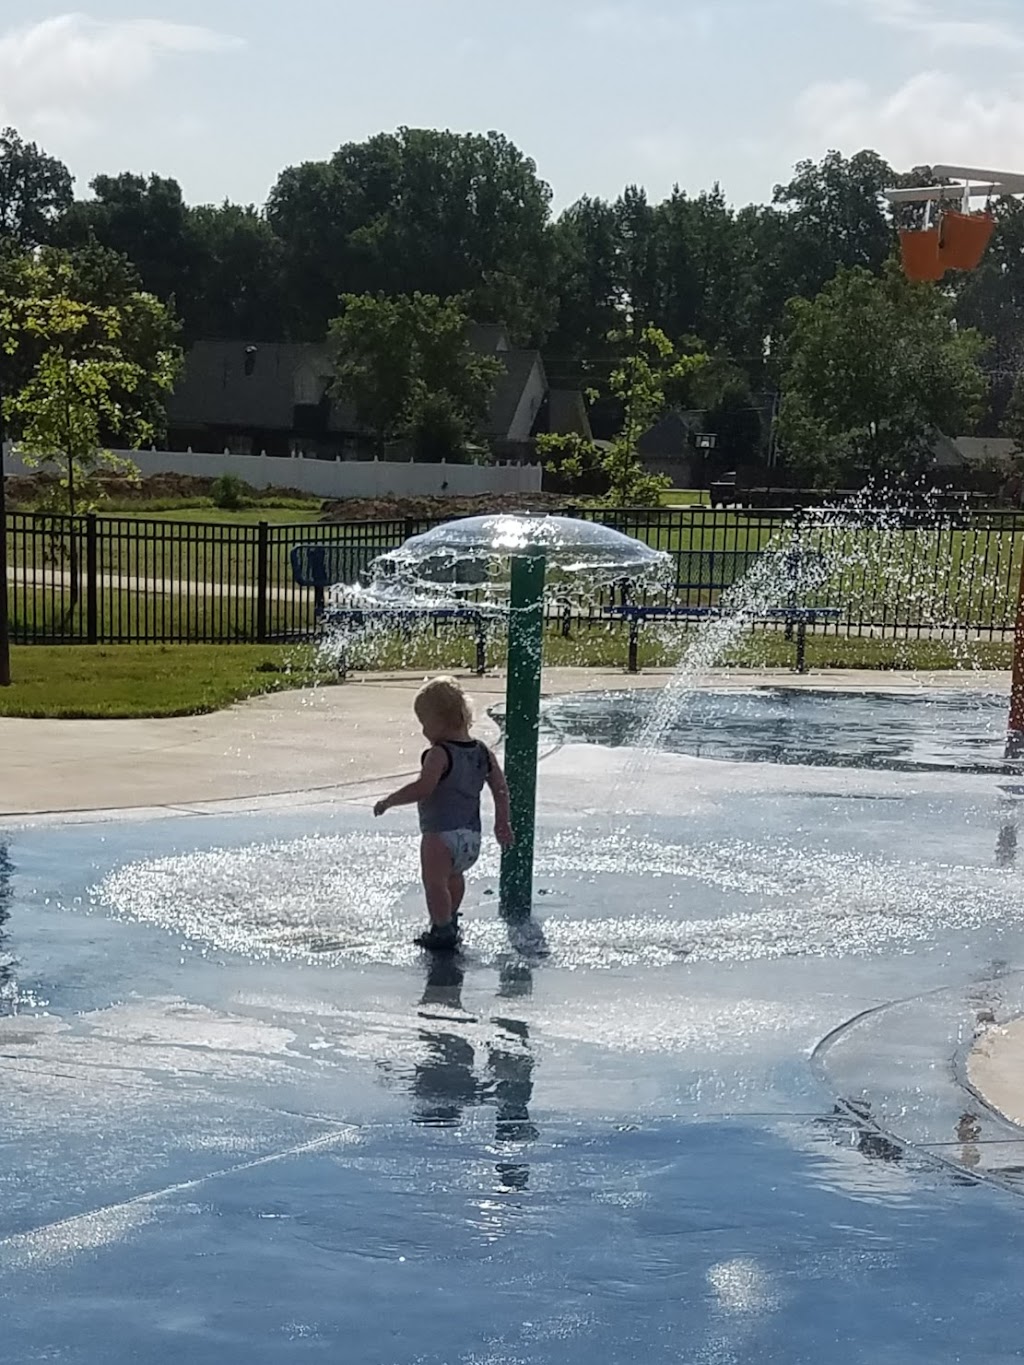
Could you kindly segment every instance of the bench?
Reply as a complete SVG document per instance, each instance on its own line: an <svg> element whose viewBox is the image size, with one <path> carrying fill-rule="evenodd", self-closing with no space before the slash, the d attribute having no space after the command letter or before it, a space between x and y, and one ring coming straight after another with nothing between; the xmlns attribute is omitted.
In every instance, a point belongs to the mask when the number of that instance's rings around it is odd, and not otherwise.
<svg viewBox="0 0 1024 1365"><path fill-rule="evenodd" d="M340 584L353 585L364 582L372 563L382 555L390 551L393 546L344 541L331 543L306 543L295 546L290 553L290 562L294 580L297 586L314 589L315 616L318 623L324 614L327 590Z"/></svg>
<svg viewBox="0 0 1024 1365"><path fill-rule="evenodd" d="M723 613L719 607L676 607L633 605L623 605L605 609L605 615L629 623L628 670L632 675L639 672L638 652L640 627L648 621L698 621L719 618ZM842 614L839 608L785 606L766 610L757 614L757 620L786 623L787 636L795 632L796 668L800 674L806 673L806 639L807 627L821 621L837 621Z"/></svg>
<svg viewBox="0 0 1024 1365"><path fill-rule="evenodd" d="M334 543L306 543L294 547L289 556L295 584L315 590L314 606L317 628L332 627L339 629L343 636L375 624L407 631L428 621L437 629L443 623L465 623L474 629L476 648L476 671L479 676L486 672L487 631L496 619L504 616L499 608L473 604L426 608L391 606L326 605L326 591L340 585L365 585L373 562L392 550L393 546L341 541ZM343 677L348 669L343 644L339 659L339 672Z"/></svg>
<svg viewBox="0 0 1024 1365"><path fill-rule="evenodd" d="M443 623L469 624L474 629L476 648L475 673L481 677L487 669L486 649L488 628L498 619L504 619L504 614L500 609L481 605L462 605L450 607L405 608L401 607L365 607L341 606L328 608L321 615L321 624L341 629L342 645L339 655L339 673L343 678L348 670L344 644L346 635L364 629L369 625L378 624L382 627L409 631L425 622L433 623L435 630Z"/></svg>

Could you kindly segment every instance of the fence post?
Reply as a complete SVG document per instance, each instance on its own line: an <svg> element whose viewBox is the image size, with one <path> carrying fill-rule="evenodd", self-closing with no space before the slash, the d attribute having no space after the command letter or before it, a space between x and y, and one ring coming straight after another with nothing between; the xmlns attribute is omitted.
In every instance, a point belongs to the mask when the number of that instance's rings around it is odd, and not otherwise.
<svg viewBox="0 0 1024 1365"><path fill-rule="evenodd" d="M94 645L98 643L99 635L99 615L98 606L99 590L97 517L95 513L87 513L86 518L86 620L87 644Z"/></svg>
<svg viewBox="0 0 1024 1365"><path fill-rule="evenodd" d="M261 644L266 643L268 631L269 550L269 524L262 520L258 525L257 560L256 633L256 642Z"/></svg>

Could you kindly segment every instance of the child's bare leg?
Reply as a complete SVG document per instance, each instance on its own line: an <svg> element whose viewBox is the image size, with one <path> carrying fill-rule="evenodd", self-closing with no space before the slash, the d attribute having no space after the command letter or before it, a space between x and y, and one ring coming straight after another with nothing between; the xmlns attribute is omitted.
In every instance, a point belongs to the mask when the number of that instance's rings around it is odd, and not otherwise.
<svg viewBox="0 0 1024 1365"><path fill-rule="evenodd" d="M421 842L421 869L428 910L432 924L437 927L443 927L451 923L453 904L450 882L453 873L451 852L441 837L435 834L425 834Z"/></svg>
<svg viewBox="0 0 1024 1365"><path fill-rule="evenodd" d="M453 915L459 911L465 895L466 888L464 874L456 872L449 876L448 883Z"/></svg>

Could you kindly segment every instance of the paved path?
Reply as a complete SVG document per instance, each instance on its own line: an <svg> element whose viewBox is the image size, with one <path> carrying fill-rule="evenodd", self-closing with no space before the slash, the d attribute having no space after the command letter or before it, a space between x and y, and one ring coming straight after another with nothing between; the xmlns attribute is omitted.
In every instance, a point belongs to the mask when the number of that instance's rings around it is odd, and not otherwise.
<svg viewBox="0 0 1024 1365"><path fill-rule="evenodd" d="M152 806L175 806L320 790L408 773L416 768L423 743L411 711L411 698L420 681L418 675L386 674L363 677L339 687L261 697L215 714L195 717L134 720L53 721L0 718L0 752L3 758L0 816ZM706 685L742 688L773 684L807 689L909 692L938 688L1009 690L1009 676L1001 673L888 674L871 671L827 671L799 677L787 671L720 670L708 675ZM634 677L609 669L552 669L545 674L545 690L550 696L580 691L661 686L672 675L654 670ZM504 696L504 674L466 679L481 713ZM481 734L496 733L488 721Z"/></svg>
<svg viewBox="0 0 1024 1365"><path fill-rule="evenodd" d="M982 1033L971 1054L968 1063L968 1075L971 1083L987 1102L1012 1122L1024 1127L1024 1018L1017 1018L1002 1026L989 1029Z"/></svg>
<svg viewBox="0 0 1024 1365"><path fill-rule="evenodd" d="M187 579L156 578L104 572L97 575L97 584L101 593L124 592L154 596L184 597L191 600L200 597L218 598L227 597L254 599L260 594L256 584L241 577L236 581L216 582ZM67 570L8 568L9 581L44 590L71 590L74 576ZM267 594L272 601L312 600L312 590L289 582L282 586L268 585ZM84 600L85 578L81 578L82 595Z"/></svg>

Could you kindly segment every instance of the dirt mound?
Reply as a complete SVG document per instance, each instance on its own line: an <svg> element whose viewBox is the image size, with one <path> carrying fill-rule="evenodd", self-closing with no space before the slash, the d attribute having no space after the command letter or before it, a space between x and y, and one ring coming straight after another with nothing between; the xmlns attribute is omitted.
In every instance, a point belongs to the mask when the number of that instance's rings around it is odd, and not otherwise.
<svg viewBox="0 0 1024 1365"><path fill-rule="evenodd" d="M100 482L107 496L118 504L136 502L212 499L215 479L171 473L151 475L136 481L118 477L101 478ZM31 477L23 476L8 478L6 486L9 504L13 507L31 505L46 487L56 482L54 475L39 474ZM312 500L299 490L278 488L258 490L246 486L245 498L255 503L277 504L283 499Z"/></svg>
<svg viewBox="0 0 1024 1365"><path fill-rule="evenodd" d="M577 504L564 495L542 492L457 496L374 498L351 498L327 501L323 505L322 520L326 522L348 522L402 520L445 520L498 513L539 512L553 513L566 510Z"/></svg>

